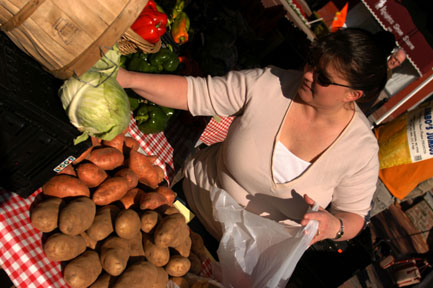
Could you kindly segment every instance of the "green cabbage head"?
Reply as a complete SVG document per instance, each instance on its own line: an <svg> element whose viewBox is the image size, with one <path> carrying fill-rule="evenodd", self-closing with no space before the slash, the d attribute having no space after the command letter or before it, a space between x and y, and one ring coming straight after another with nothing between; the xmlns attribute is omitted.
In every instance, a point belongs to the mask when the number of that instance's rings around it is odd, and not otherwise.
<svg viewBox="0 0 433 288"><path fill-rule="evenodd" d="M59 91L62 104L68 116L70 121L77 129L84 133L73 140L75 145L86 140L90 135L104 140L111 140L123 131L128 126L130 118L130 110L129 101L126 93L114 77L108 77L105 73L91 72L86 72L78 78L72 77L65 81Z"/></svg>
<svg viewBox="0 0 433 288"><path fill-rule="evenodd" d="M114 78L116 78L118 70L120 66L120 64L121 54L119 49L117 43L103 55L88 71L93 72L98 72L103 73Z"/></svg>

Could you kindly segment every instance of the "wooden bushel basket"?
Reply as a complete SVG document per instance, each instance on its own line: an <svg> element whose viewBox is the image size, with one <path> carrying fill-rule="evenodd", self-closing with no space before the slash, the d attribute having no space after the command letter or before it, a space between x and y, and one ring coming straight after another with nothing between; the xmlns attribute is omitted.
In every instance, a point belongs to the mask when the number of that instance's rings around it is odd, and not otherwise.
<svg viewBox="0 0 433 288"><path fill-rule="evenodd" d="M99 60L102 54L112 47L132 24L146 5L149 0L7 0L0 0L0 27L19 48L34 58L48 71L57 78L66 79L75 74L79 76L85 72Z"/></svg>

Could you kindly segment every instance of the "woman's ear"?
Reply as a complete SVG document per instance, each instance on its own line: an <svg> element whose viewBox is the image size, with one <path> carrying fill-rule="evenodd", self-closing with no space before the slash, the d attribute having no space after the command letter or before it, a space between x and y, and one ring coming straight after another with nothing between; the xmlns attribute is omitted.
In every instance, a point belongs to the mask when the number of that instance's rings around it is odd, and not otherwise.
<svg viewBox="0 0 433 288"><path fill-rule="evenodd" d="M365 93L361 90L357 90L351 89L347 95L346 98L346 102L352 102L357 100L363 96L364 94Z"/></svg>

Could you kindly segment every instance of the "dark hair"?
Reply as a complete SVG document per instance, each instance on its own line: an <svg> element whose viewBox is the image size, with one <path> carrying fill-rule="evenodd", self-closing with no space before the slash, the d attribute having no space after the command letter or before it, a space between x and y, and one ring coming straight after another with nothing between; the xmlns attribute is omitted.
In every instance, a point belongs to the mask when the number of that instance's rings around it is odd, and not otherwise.
<svg viewBox="0 0 433 288"><path fill-rule="evenodd" d="M311 46L308 61L325 73L327 65L332 65L349 83L354 89L362 90L365 95L357 101L368 102L374 100L385 86L387 79L387 54L380 44L378 45L373 34L365 30L357 28L343 28L314 41Z"/></svg>
<svg viewBox="0 0 433 288"><path fill-rule="evenodd" d="M377 45L384 51L385 55L389 56L392 53L393 49L397 47L395 37L393 33L386 30L381 30L373 35L373 38Z"/></svg>

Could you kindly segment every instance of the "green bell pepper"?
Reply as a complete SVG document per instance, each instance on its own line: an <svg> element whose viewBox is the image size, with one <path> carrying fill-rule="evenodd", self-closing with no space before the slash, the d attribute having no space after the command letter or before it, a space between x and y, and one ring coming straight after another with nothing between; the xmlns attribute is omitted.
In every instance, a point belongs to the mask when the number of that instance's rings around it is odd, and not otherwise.
<svg viewBox="0 0 433 288"><path fill-rule="evenodd" d="M128 64L127 69L131 71L141 72L148 73L154 73L159 72L157 66L153 65L148 62L148 55L144 53L138 52L134 53Z"/></svg>
<svg viewBox="0 0 433 288"><path fill-rule="evenodd" d="M132 111L136 110L139 106L142 100L141 100L137 98L128 96L129 101L130 105L130 110Z"/></svg>
<svg viewBox="0 0 433 288"><path fill-rule="evenodd" d="M146 103L142 103L136 112L136 116L135 116L139 130L145 134L149 134L158 133L162 131L166 128L170 118L173 115L174 111L173 109L157 105L151 102Z"/></svg>
<svg viewBox="0 0 433 288"><path fill-rule="evenodd" d="M169 48L163 47L157 53L149 55L149 61L151 65L157 67L156 69L161 72L165 70L165 71L170 72L174 72L177 68L179 65L179 59L176 53L170 50Z"/></svg>

